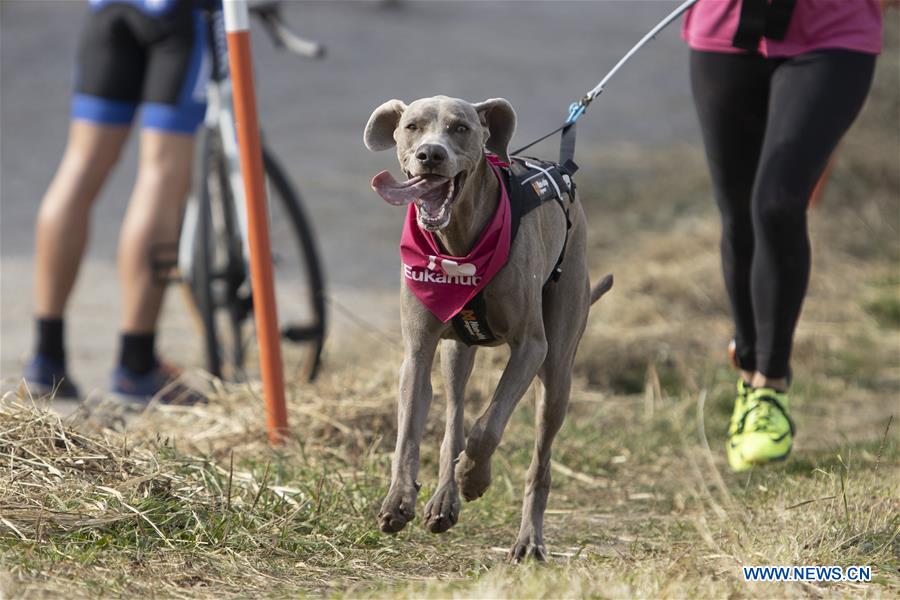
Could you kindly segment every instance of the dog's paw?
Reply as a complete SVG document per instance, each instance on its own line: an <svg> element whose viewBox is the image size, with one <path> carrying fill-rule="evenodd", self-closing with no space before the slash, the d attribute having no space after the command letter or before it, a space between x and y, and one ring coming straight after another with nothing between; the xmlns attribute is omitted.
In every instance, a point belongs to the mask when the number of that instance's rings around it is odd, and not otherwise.
<svg viewBox="0 0 900 600"><path fill-rule="evenodd" d="M539 562L546 562L547 556L546 549L542 542L529 539L517 541L512 547L509 552L506 559L508 563L517 564L530 559Z"/></svg>
<svg viewBox="0 0 900 600"><path fill-rule="evenodd" d="M457 523L460 507L458 490L455 482L451 482L440 487L426 505L424 513L425 526L432 533L443 533Z"/></svg>
<svg viewBox="0 0 900 600"><path fill-rule="evenodd" d="M472 501L481 497L490 485L491 481L491 466L490 461L477 462L468 457L465 451L462 451L458 458L455 470L455 477L458 483L463 496L466 501Z"/></svg>
<svg viewBox="0 0 900 600"><path fill-rule="evenodd" d="M417 489L413 487L408 489L391 489L384 501L379 512L379 520L380 530L385 533L396 533L400 531L414 518L417 493Z"/></svg>

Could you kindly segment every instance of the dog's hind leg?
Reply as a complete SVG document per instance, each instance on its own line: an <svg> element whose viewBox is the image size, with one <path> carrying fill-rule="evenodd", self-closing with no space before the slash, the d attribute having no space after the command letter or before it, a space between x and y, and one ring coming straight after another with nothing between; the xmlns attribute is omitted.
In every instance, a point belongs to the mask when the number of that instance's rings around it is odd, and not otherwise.
<svg viewBox="0 0 900 600"><path fill-rule="evenodd" d="M413 337L414 343L407 342L406 354L400 371L400 390L398 410L398 437L392 461L391 486L379 512L380 530L387 533L399 532L414 517L417 494L420 486L416 480L419 467L419 448L432 398L431 367L438 340L437 336Z"/></svg>
<svg viewBox="0 0 900 600"><path fill-rule="evenodd" d="M454 477L455 462L465 443L464 420L464 402L466 385L471 374L478 346L468 346L456 340L443 340L441 347L441 367L447 400L445 432L441 448L438 486L432 498L426 505L424 515L426 527L433 533L443 533L457 523L460 506L458 487Z"/></svg>
<svg viewBox="0 0 900 600"><path fill-rule="evenodd" d="M542 326L536 326L529 337L511 344L509 360L489 405L474 424L468 436L465 449L459 456L455 471L455 475L464 498L469 501L479 498L489 486L491 481L491 457L501 441L502 434L515 407L533 380L546 355L547 345Z"/></svg>
<svg viewBox="0 0 900 600"><path fill-rule="evenodd" d="M543 520L551 484L551 471L550 464L552 443L566 416L570 394L572 373L577 348L585 328L590 304L590 294L587 270L583 260L585 239L583 228L575 228L570 241L572 250L556 288L548 288L544 296L543 311L548 343L547 357L538 374L543 384L544 391L537 403L535 413L535 440L533 457L527 473L520 529L516 540L509 552L507 559L512 563L528 558L546 561L546 551L543 541Z"/></svg>
<svg viewBox="0 0 900 600"><path fill-rule="evenodd" d="M551 483L550 460L552 443L565 418L570 393L572 360L552 365L546 364L539 375L543 384L544 390L537 404L535 420L536 436L533 457L527 473L520 528L516 541L508 553L507 561L517 563L529 557L542 561L546 560L546 551L543 541L543 518L547 503ZM553 363L552 357L548 357L548 363Z"/></svg>

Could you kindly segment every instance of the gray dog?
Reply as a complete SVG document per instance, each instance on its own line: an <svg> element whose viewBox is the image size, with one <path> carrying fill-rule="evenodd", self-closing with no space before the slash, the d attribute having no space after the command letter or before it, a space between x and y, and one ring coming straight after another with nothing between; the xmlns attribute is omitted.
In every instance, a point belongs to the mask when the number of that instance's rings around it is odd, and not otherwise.
<svg viewBox="0 0 900 600"><path fill-rule="evenodd" d="M425 525L432 533L445 532L457 522L460 508L459 493L469 502L482 496L491 483L491 460L514 408L537 374L545 390L536 407L536 441L525 488L520 530L507 558L515 563L527 557L546 559L541 530L551 482L550 464L551 446L567 411L574 357L592 304L613 284L609 276L591 291L586 260L586 221L577 198L569 209L571 225L559 280L545 285L562 252L567 229L566 214L552 201L524 215L504 266L483 289L487 319L498 342L508 344L511 356L489 404L465 436L463 412L465 387L473 367L476 347L463 344L450 325L435 317L404 284L401 289L401 316L405 355L400 372L398 437L392 463L391 486L378 515L382 532L399 532L414 517L418 490L419 448L432 398L431 370L436 347L441 342L441 367L447 395L446 429L441 448L438 488L424 509ZM386 171L373 178L373 187L391 204L415 204L418 227L432 232L446 254L465 257L499 208L500 184L485 156L485 149L508 162L508 145L516 125L516 114L506 99L493 99L475 104L439 95L407 104L398 100L387 101L373 112L365 128L364 141L369 150L378 151L396 146L400 165L409 180L397 183Z"/></svg>

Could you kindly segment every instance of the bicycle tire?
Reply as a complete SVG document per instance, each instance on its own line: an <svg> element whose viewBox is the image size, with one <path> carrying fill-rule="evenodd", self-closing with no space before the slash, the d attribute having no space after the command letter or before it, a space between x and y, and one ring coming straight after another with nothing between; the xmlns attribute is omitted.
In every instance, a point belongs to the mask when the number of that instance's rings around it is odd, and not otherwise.
<svg viewBox="0 0 900 600"><path fill-rule="evenodd" d="M244 357L242 336L240 332L247 310L242 308L238 291L247 274L243 262L240 236L234 212L234 197L231 191L217 130L207 129L203 134L198 149L198 169L195 182L199 202L196 237L194 247L192 288L204 331L204 346L207 370L216 377L238 379L243 366ZM222 308L227 311L231 332L231 348L227 350L217 322ZM226 372L226 364L230 367L230 372Z"/></svg>
<svg viewBox="0 0 900 600"><path fill-rule="evenodd" d="M300 255L305 276L307 301L311 309L310 322L302 324L288 323L280 323L282 338L292 342L308 344L307 356L303 362L300 377L308 381L314 380L321 366L321 359L327 328L326 293L324 278L317 244L310 221L303 206L301 196L272 152L264 144L262 148L264 169L271 190L275 192L291 222L295 237L299 244Z"/></svg>
<svg viewBox="0 0 900 600"><path fill-rule="evenodd" d="M216 130L209 130L204 140L197 184L200 202L195 249L193 290L202 319L207 370L217 377L234 380L245 379L245 347L252 337L246 325L252 322L252 293L249 286L249 276L242 252L242 242L233 212L234 198ZM298 377L311 382L319 372L326 329L325 286L316 243L299 194L272 153L264 146L263 156L271 214L278 206L283 212L295 242L305 283L302 293L307 299L299 304L309 307L309 316L300 323L281 323L281 339L306 345L307 349L298 369ZM220 324L223 311L227 316L229 323L227 334ZM289 303L282 296L279 307ZM280 285L276 277L276 295ZM296 298L291 296L292 304L296 304ZM273 262L277 261L273 247ZM273 246L278 242L272 235Z"/></svg>
<svg viewBox="0 0 900 600"><path fill-rule="evenodd" d="M217 377L221 377L221 366L218 341L213 321L214 317L212 286L212 268L211 231L212 226L211 203L206 179L211 159L208 151L210 137L215 134L207 129L199 134L195 161L196 169L194 176L194 190L197 195L198 211L194 240L192 262L193 267L190 287L197 311L200 317L203 336L206 370Z"/></svg>

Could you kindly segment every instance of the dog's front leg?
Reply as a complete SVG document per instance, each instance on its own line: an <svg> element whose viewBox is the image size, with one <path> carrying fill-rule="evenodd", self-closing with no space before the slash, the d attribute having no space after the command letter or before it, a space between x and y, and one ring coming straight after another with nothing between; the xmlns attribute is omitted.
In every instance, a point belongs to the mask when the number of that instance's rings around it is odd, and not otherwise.
<svg viewBox="0 0 900 600"><path fill-rule="evenodd" d="M454 477L455 460L462 450L465 442L464 421L464 402L466 385L472 371L477 347L470 347L461 342L453 340L443 340L441 347L441 367L447 399L445 433L441 448L438 486L433 496L426 505L424 515L426 527L433 533L443 533L457 523L460 508L458 487Z"/></svg>
<svg viewBox="0 0 900 600"><path fill-rule="evenodd" d="M431 368L438 339L436 335L407 341L404 361L401 367L398 413L398 436L392 463L392 477L390 489L379 512L380 530L387 533L397 533L415 516L415 506L419 485L416 480L419 466L419 448L432 398Z"/></svg>
<svg viewBox="0 0 900 600"><path fill-rule="evenodd" d="M477 499L485 492L491 481L491 458L501 440L502 434L515 407L533 380L547 353L547 343L542 330L523 340L510 343L510 358L490 403L472 427L467 440L465 450L460 454L455 473L463 496L468 502Z"/></svg>

